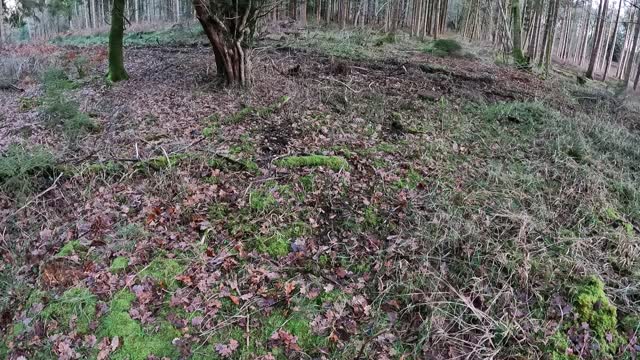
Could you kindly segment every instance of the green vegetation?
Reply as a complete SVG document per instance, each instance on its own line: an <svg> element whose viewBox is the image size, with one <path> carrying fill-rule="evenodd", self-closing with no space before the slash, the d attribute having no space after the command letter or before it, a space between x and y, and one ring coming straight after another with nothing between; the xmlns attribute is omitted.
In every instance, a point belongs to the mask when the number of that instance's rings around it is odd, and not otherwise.
<svg viewBox="0 0 640 360"><path fill-rule="evenodd" d="M291 156L280 159L276 161L276 165L287 168L310 167L322 166L337 171L349 169L349 164L344 158L337 156L313 155L309 155L305 156Z"/></svg>
<svg viewBox="0 0 640 360"><path fill-rule="evenodd" d="M447 56L458 55L462 49L462 46L456 41L452 39L439 39L429 42L424 49L424 53L425 52L438 56Z"/></svg>
<svg viewBox="0 0 640 360"><path fill-rule="evenodd" d="M510 102L506 103L499 103L488 107L484 110L483 115L484 119L488 121L497 121L502 123L509 122L520 124L532 128L539 126L554 115L544 104L536 102L535 103L525 102Z"/></svg>
<svg viewBox="0 0 640 360"><path fill-rule="evenodd" d="M140 278L148 277L159 283L162 286L174 291L178 286L178 281L174 278L184 272L184 266L180 264L177 260L160 257L156 257L146 266L144 268L139 274Z"/></svg>
<svg viewBox="0 0 640 360"><path fill-rule="evenodd" d="M109 270L113 273L118 273L122 272L126 270L129 264L129 260L127 257L119 256L114 259L111 264Z"/></svg>
<svg viewBox="0 0 640 360"><path fill-rule="evenodd" d="M53 68L46 71L42 77L43 86L45 90L45 94L42 103L42 112L47 115L47 124L52 127L56 127L61 126L64 134L69 141L73 144L81 137L89 133L97 131L99 127L87 114L83 113L79 110L79 103L69 98L69 91L77 87L75 83L71 81L64 71L60 69Z"/></svg>
<svg viewBox="0 0 640 360"><path fill-rule="evenodd" d="M6 152L0 156L0 189L20 201L24 200L27 196L49 184L56 171L56 166L54 157L49 151L42 148L37 148L29 149L21 145L15 144L9 146Z"/></svg>
<svg viewBox="0 0 640 360"><path fill-rule="evenodd" d="M95 316L97 300L95 296L87 288L81 287L76 287L65 291L59 298L55 299L45 307L40 316L47 320L55 320L62 328L67 330L73 328L80 334L86 334L89 330L89 323L94 320ZM71 321L75 320L75 326L72 326Z"/></svg>
<svg viewBox="0 0 640 360"><path fill-rule="evenodd" d="M79 255L84 253L87 251L87 247L83 246L80 242L79 240L74 240L67 243L61 248L57 254L57 256L62 256L60 257L75 255Z"/></svg>
<svg viewBox="0 0 640 360"><path fill-rule="evenodd" d="M112 338L118 335L122 346L109 356L113 359L145 360L152 355L160 357L168 357L172 358L178 356L178 349L172 343L173 339L180 337L180 332L174 328L168 323L163 321L148 329L143 328L139 322L131 318L129 314L129 310L135 298L134 294L127 290L123 290L115 294L109 305L109 311L101 321L98 330L98 335Z"/></svg>
<svg viewBox="0 0 640 360"><path fill-rule="evenodd" d="M615 333L617 324L617 316L616 307L611 304L604 291L604 284L598 279L592 276L581 286L576 289L576 293L574 297L574 301L580 322L589 324L590 328L594 330L600 340L604 340L606 333Z"/></svg>
<svg viewBox="0 0 640 360"><path fill-rule="evenodd" d="M307 226L303 223L295 223L285 228L276 231L266 236L260 236L254 239L253 243L257 251L268 254L273 257L282 257L288 255L291 249L292 240L303 235L308 231Z"/></svg>
<svg viewBox="0 0 640 360"><path fill-rule="evenodd" d="M205 39L201 26L187 27L178 26L174 28L154 31L125 32L123 41L125 46L151 46L164 45L190 45L198 43ZM90 35L82 35L60 36L54 38L51 43L59 45L86 46L104 45L108 43L108 33L98 33Z"/></svg>

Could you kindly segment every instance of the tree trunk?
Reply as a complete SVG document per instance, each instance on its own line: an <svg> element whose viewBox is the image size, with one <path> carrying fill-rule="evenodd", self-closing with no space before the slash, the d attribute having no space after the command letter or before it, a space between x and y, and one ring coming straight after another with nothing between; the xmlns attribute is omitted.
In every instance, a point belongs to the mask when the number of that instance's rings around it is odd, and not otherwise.
<svg viewBox="0 0 640 360"><path fill-rule="evenodd" d="M618 62L618 68L616 76L619 79L621 79L624 73L626 62L628 55L629 49L631 42L631 33L635 30L634 17L635 14L632 13L630 16L630 20L628 24L629 24L625 33L625 39L622 50L622 55Z"/></svg>
<svg viewBox="0 0 640 360"><path fill-rule="evenodd" d="M631 72L634 65L634 60L636 48L638 40L638 36L640 32L640 25L636 24L632 43L631 47L629 50L627 60L627 66L625 71L624 82L625 90L628 85L630 81ZM636 14L640 20L640 8Z"/></svg>
<svg viewBox="0 0 640 360"><path fill-rule="evenodd" d="M583 38L579 52L579 58L577 62L579 66L582 66L586 53L586 49L587 45L589 28L590 18L590 6L586 8L585 7L586 15L586 23L584 29L585 29Z"/></svg>
<svg viewBox="0 0 640 360"><path fill-rule="evenodd" d="M0 0L0 44L4 44L5 33L4 26L4 17L3 0Z"/></svg>
<svg viewBox="0 0 640 360"><path fill-rule="evenodd" d="M534 12L535 12L530 30L530 37L528 47L527 54L530 59L535 57L536 47L537 40L539 32L540 22L542 7L542 0L536 0Z"/></svg>
<svg viewBox="0 0 640 360"><path fill-rule="evenodd" d="M242 48L243 35L234 39L230 34L226 34L223 27L209 16L209 12L205 4L200 0L193 0L193 4L196 12L197 17L202 26L213 49L218 74L222 76L228 86L235 85L246 86L250 84L250 77L251 65L247 50Z"/></svg>
<svg viewBox="0 0 640 360"><path fill-rule="evenodd" d="M617 37L617 31L622 4L623 0L619 0L619 6L612 35L610 48L605 66L603 78L603 81L606 81L608 72L609 70L615 48L616 41Z"/></svg>
<svg viewBox="0 0 640 360"><path fill-rule="evenodd" d="M555 33L555 29L557 24L558 12L559 8L560 0L556 0L553 12L553 18L551 24L549 37L547 43L547 47L545 51L545 57L544 66L545 74L548 74L549 69L551 66L551 56L553 49Z"/></svg>
<svg viewBox="0 0 640 360"><path fill-rule="evenodd" d="M128 79L128 75L124 67L123 45L124 27L124 12L125 0L114 0L111 19L111 28L109 36L109 68L107 76L111 81L115 82Z"/></svg>
<svg viewBox="0 0 640 360"><path fill-rule="evenodd" d="M600 7L599 16L596 27L596 31L594 43L592 48L590 60L587 71L585 75L588 79L593 79L593 75L602 38L606 14L607 10L608 0L600 0Z"/></svg>
<svg viewBox="0 0 640 360"><path fill-rule="evenodd" d="M550 32L551 32L554 4L554 0L551 0L548 5L547 14L545 21L545 25L543 33L542 41L540 49L538 65L541 67L544 63L545 53L549 40Z"/></svg>
<svg viewBox="0 0 640 360"><path fill-rule="evenodd" d="M522 52L521 43L521 35L520 12L520 0L511 0L511 12L512 34L512 53L514 61L517 67L527 67L527 62Z"/></svg>

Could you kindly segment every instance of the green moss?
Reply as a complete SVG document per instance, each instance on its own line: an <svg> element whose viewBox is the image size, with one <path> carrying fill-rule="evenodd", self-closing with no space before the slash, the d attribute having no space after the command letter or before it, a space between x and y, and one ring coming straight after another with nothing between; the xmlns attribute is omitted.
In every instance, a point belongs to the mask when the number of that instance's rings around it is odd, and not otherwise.
<svg viewBox="0 0 640 360"><path fill-rule="evenodd" d="M223 122L226 124L236 124L243 121L244 120L254 113L254 108L250 107L245 107L237 112L225 118Z"/></svg>
<svg viewBox="0 0 640 360"><path fill-rule="evenodd" d="M61 256L61 257L73 255L79 255L86 252L87 248L83 245L80 244L79 240L74 240L65 244L59 251L56 255L57 256Z"/></svg>
<svg viewBox="0 0 640 360"><path fill-rule="evenodd" d="M63 329L69 329L69 323L73 316L77 317L75 329L79 334L86 334L89 330L89 323L94 319L97 301L95 296L86 288L81 287L73 288L66 291L59 297L46 306L41 315L44 319L55 320L60 324Z"/></svg>
<svg viewBox="0 0 640 360"><path fill-rule="evenodd" d="M172 344L173 339L181 336L180 332L164 321L160 321L153 325L152 329L144 329L139 322L130 317L129 312L132 303L135 299L135 295L126 289L114 294L114 298L110 301L109 311L101 321L98 330L99 337L107 337L111 338L117 335L121 340L121 347L115 352L110 355L110 359L146 360L149 356L166 357L174 358L178 356L179 352Z"/></svg>
<svg viewBox="0 0 640 360"><path fill-rule="evenodd" d="M146 266L139 274L140 277L147 277L151 278L172 291L178 287L178 281L174 278L184 272L184 266L179 264L175 259L169 259L160 257L156 257L153 261Z"/></svg>
<svg viewBox="0 0 640 360"><path fill-rule="evenodd" d="M318 264L323 268L330 264L330 259L328 255L324 254L322 255L320 255L318 259Z"/></svg>
<svg viewBox="0 0 640 360"><path fill-rule="evenodd" d="M249 193L249 206L251 210L258 212L263 212L269 210L277 205L277 201L273 195L270 190L264 189L258 189Z"/></svg>
<svg viewBox="0 0 640 360"><path fill-rule="evenodd" d="M312 192L314 187L314 182L315 176L312 174L311 174L300 177L300 182L304 191L308 193Z"/></svg>
<svg viewBox="0 0 640 360"><path fill-rule="evenodd" d="M190 154L186 154L176 154L169 156L161 156L155 157L137 164L137 167L144 170L149 169L157 171L161 170L175 166L184 160L190 157Z"/></svg>
<svg viewBox="0 0 640 360"><path fill-rule="evenodd" d="M327 167L335 171L338 171L344 169L349 169L349 164L344 158L337 156L313 155L309 155L307 156L291 156L280 159L275 163L279 166L287 168L308 167L322 166Z"/></svg>
<svg viewBox="0 0 640 360"><path fill-rule="evenodd" d="M551 355L551 359L556 360L568 360L573 358L566 353L570 346L570 342L567 335L560 332L556 332L549 340L549 347Z"/></svg>
<svg viewBox="0 0 640 360"><path fill-rule="evenodd" d="M289 239L286 235L281 232L277 232L274 234L269 236L263 237L259 237L255 239L256 247L257 250L262 253L266 253L276 258L286 256L289 252L291 247L291 243Z"/></svg>
<svg viewBox="0 0 640 360"><path fill-rule="evenodd" d="M591 329L593 329L600 339L604 339L606 334L616 332L617 320L617 309L609 301L604 291L604 283L595 277L590 277L585 284L576 289L574 300L574 304L579 317L579 321L588 323Z"/></svg>
<svg viewBox="0 0 640 360"><path fill-rule="evenodd" d="M113 175L122 173L126 168L120 163L112 161L106 161L108 162L98 163L88 165L84 171L89 174L98 174Z"/></svg>
<svg viewBox="0 0 640 360"><path fill-rule="evenodd" d="M378 209L372 206L367 206L364 211L364 217L365 225L369 228L375 228L379 225L380 221L380 217L378 215Z"/></svg>
<svg viewBox="0 0 640 360"><path fill-rule="evenodd" d="M307 225L301 222L296 222L281 230L276 231L270 235L256 237L253 242L256 250L262 253L266 253L276 258L288 255L291 249L292 240L307 233L308 229Z"/></svg>
<svg viewBox="0 0 640 360"><path fill-rule="evenodd" d="M113 260L109 269L112 273L118 273L122 272L126 270L129 264L129 259L125 257L121 256L117 257Z"/></svg>

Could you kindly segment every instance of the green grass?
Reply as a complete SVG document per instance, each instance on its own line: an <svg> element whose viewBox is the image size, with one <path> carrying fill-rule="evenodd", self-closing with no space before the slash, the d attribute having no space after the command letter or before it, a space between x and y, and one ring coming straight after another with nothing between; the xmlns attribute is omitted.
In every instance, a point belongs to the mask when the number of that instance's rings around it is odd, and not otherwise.
<svg viewBox="0 0 640 360"><path fill-rule="evenodd" d="M55 299L45 307L40 316L44 319L57 321L61 328L67 330L71 328L71 320L75 318L75 330L80 334L85 334L89 332L89 324L95 317L97 298L87 288L81 287L72 288L64 292L59 298Z"/></svg>
<svg viewBox="0 0 640 360"><path fill-rule="evenodd" d="M171 290L175 290L178 286L178 283L175 277L183 272L185 268L183 264L182 266L177 260L160 257L156 257L146 266L143 269L138 275L142 278L148 277L159 283L163 287L165 287Z"/></svg>
<svg viewBox="0 0 640 360"><path fill-rule="evenodd" d="M291 156L280 159L276 161L276 165L287 168L314 167L322 166L336 171L345 170L349 170L349 164L344 158L337 156L313 155L309 155L307 156Z"/></svg>
<svg viewBox="0 0 640 360"><path fill-rule="evenodd" d="M15 200L22 201L28 196L41 189L46 185L50 183L50 179L57 173L57 168L54 156L51 152L43 148L27 148L22 145L12 144L0 157L0 190L8 194Z"/></svg>

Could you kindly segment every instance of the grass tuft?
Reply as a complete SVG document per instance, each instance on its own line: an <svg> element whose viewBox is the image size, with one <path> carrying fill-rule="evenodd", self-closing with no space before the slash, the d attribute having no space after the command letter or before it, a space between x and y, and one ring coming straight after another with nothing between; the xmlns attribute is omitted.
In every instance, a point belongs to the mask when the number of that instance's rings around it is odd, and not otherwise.
<svg viewBox="0 0 640 360"><path fill-rule="evenodd" d="M344 158L337 156L313 155L306 156L292 156L283 158L276 161L276 165L287 168L312 167L320 166L329 168L335 171L345 170L349 170L349 164Z"/></svg>

